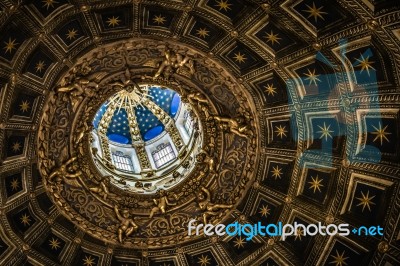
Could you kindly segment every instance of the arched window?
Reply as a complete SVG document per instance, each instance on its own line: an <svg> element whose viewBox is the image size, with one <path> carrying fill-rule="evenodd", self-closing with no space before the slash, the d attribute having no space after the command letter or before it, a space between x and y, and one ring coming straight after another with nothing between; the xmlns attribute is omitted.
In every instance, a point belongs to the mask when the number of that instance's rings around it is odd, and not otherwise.
<svg viewBox="0 0 400 266"><path fill-rule="evenodd" d="M124 155L123 152L119 151L114 152L116 153L112 153L112 157L115 167L120 170L130 172L134 172L134 169L133 164L131 159L128 155Z"/></svg>
<svg viewBox="0 0 400 266"><path fill-rule="evenodd" d="M158 168L162 166L167 163L176 158L176 156L170 143L165 143L167 144L161 144L157 146L156 150L152 152L152 156L156 166Z"/></svg>
<svg viewBox="0 0 400 266"><path fill-rule="evenodd" d="M185 124L184 122L184 127L188 134L191 135L191 134L193 130L193 123L194 123L193 119L190 115L188 111L185 111L184 116Z"/></svg>

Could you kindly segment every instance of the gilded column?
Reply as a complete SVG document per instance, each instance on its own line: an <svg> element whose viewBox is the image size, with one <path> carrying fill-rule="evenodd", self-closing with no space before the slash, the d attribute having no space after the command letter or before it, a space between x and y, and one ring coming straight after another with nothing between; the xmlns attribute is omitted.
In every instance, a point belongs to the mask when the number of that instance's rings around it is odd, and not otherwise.
<svg viewBox="0 0 400 266"><path fill-rule="evenodd" d="M139 125L138 125L134 109L133 109L131 105L130 108L125 108L127 112L130 129L130 132L132 141L132 145L135 149L137 153L140 165L142 169L142 171L151 170L151 165L146 151L144 147L145 145L140 133Z"/></svg>
<svg viewBox="0 0 400 266"><path fill-rule="evenodd" d="M108 107L99 124L98 129L98 135L100 139L100 145L102 150L103 158L106 161L107 165L111 167L113 165L112 162L108 139L106 134L114 113L116 109L117 105L116 103L111 103Z"/></svg>

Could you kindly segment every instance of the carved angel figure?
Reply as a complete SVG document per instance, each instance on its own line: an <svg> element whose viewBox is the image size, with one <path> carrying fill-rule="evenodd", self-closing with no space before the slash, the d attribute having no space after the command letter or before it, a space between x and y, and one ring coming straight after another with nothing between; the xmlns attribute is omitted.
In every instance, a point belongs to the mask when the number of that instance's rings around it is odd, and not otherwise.
<svg viewBox="0 0 400 266"><path fill-rule="evenodd" d="M194 62L188 56L184 56L178 53L176 53L170 50L166 50L164 53L165 58L164 60L160 65L158 70L154 76L155 79L159 77L162 73L167 80L173 72L178 72L180 71L182 67L184 67L188 68L190 74L194 74L195 70L194 69Z"/></svg>
<svg viewBox="0 0 400 266"><path fill-rule="evenodd" d="M202 110L204 114L207 121L211 120L212 118L211 114L210 113L210 108L208 99L202 94L200 92L196 92L194 93L190 93L185 96L182 97L183 102L184 101L188 100L187 101L193 105L194 105L196 102L200 110Z"/></svg>
<svg viewBox="0 0 400 266"><path fill-rule="evenodd" d="M75 144L79 144L85 135L86 134L93 129L91 128L93 127L86 125L88 124L84 123L79 127L77 129L77 134L75 138Z"/></svg>
<svg viewBox="0 0 400 266"><path fill-rule="evenodd" d="M102 196L105 201L110 193L108 188L109 182L109 177L105 176L105 178L104 176L100 182L99 186L95 187L94 187L89 188L91 192L97 193L101 196Z"/></svg>
<svg viewBox="0 0 400 266"><path fill-rule="evenodd" d="M120 76L120 81L116 81L112 83L109 84L112 86L116 86L122 88L128 92L131 93L129 92L135 91L142 95L143 91L140 87L136 82L132 80L132 76L129 69L126 69L123 75Z"/></svg>
<svg viewBox="0 0 400 266"><path fill-rule="evenodd" d="M191 93L187 95L187 99L192 103L195 102L208 104L208 100L207 99L204 95L199 92L195 92L197 93Z"/></svg>
<svg viewBox="0 0 400 266"><path fill-rule="evenodd" d="M216 167L214 158L210 157L206 151L205 150L201 150L195 157L197 162L206 164L210 173L215 173L216 171Z"/></svg>
<svg viewBox="0 0 400 266"><path fill-rule="evenodd" d="M65 78L61 85L62 86L57 89L57 92L62 93L68 93L72 104L73 110L75 113L77 108L80 103L84 98L84 96L88 96L90 97L94 95L94 93L92 87L97 87L98 85L96 84L92 85L94 84L88 85L91 83L89 80L81 78L77 78L73 81L70 82L69 78Z"/></svg>
<svg viewBox="0 0 400 266"><path fill-rule="evenodd" d="M228 118L216 116L214 116L214 119L220 123L220 127L221 129L235 134L241 137L247 138L251 137L253 133L251 130L243 117L232 118Z"/></svg>
<svg viewBox="0 0 400 266"><path fill-rule="evenodd" d="M149 218L151 218L155 215L154 214L161 212L163 215L166 211L167 206L170 206L175 205L177 204L169 201L166 191L161 189L160 191L159 189L159 199L153 199L153 203L154 202L156 206L152 208ZM176 200L177 200L177 197L174 193L173 195Z"/></svg>
<svg viewBox="0 0 400 266"><path fill-rule="evenodd" d="M68 160L63 164L51 173L49 177L49 183L54 183L59 184L63 179L68 183L72 183L67 180L69 179L75 179L83 174L82 173L81 171L77 169L77 166L73 164L77 159L77 157L72 157L72 158ZM71 185L79 186L79 183L78 185L73 182L73 184Z"/></svg>
<svg viewBox="0 0 400 266"><path fill-rule="evenodd" d="M86 75L87 75L92 71L92 67L90 65L89 61L86 59L84 59L81 65L77 67L74 67L73 70L74 73L85 76Z"/></svg>
<svg viewBox="0 0 400 266"><path fill-rule="evenodd" d="M233 207L233 205L217 204L212 203L211 200L211 196L209 190L203 187L201 188L203 192L199 192L197 196L198 202L198 203L200 210L205 211L202 216L204 224L207 224L207 218L211 216L218 215L218 210L223 209L229 209Z"/></svg>
<svg viewBox="0 0 400 266"><path fill-rule="evenodd" d="M138 226L130 216L129 214L129 210L125 209L120 212L117 206L115 204L114 208L117 218L120 222L120 226L118 229L118 239L120 243L123 243L123 236L128 237L133 233L137 231L138 227Z"/></svg>

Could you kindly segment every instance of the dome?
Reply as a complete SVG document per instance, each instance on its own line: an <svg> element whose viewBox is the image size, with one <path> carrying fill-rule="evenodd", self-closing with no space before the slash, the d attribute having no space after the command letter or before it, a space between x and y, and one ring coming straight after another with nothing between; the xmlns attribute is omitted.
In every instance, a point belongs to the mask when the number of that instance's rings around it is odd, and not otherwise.
<svg viewBox="0 0 400 266"><path fill-rule="evenodd" d="M117 186L135 193L150 193L162 189L168 189L174 185L178 184L180 179L171 178L171 173L177 170L184 160L196 151L201 142L201 138L193 138L196 117L189 104L182 102L179 94L175 91L166 87L146 84L136 85L126 87L109 97L101 106L94 117L92 135L93 139L92 148L96 151L92 154L100 173L110 176ZM147 182L146 187L142 186L142 182Z"/></svg>
<svg viewBox="0 0 400 266"><path fill-rule="evenodd" d="M111 101L106 101L101 107L96 114L93 124L94 128L97 129L101 120L105 114L112 114L111 121L108 126L107 131L107 136L110 141L122 144L132 144L132 139L129 121L130 117L127 109L131 108L134 115L131 119L133 119L133 122L138 125L140 132L140 138L145 141L149 141L155 138L164 132L165 126L149 109L149 108L142 104L134 105L123 104L123 106L110 106ZM153 86L147 87L145 86L148 93L146 97L150 100L172 118L178 115L181 105L179 94L172 90L167 88ZM115 100L121 98L118 93L111 98Z"/></svg>

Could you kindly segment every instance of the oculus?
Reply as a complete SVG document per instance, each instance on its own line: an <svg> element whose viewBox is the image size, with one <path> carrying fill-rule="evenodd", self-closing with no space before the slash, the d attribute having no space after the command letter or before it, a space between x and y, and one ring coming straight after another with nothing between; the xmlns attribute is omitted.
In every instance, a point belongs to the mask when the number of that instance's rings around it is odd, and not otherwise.
<svg viewBox="0 0 400 266"><path fill-rule="evenodd" d="M125 190L138 193L153 193L160 189L168 189L178 184L177 180L182 180L191 167L184 168L180 167L188 156L193 158L195 154L199 153L199 148L202 144L202 136L198 119L189 103L183 103L178 93L170 88L146 84L138 86L130 81L123 89L111 96L98 110L93 120L92 141L91 146L94 151L92 155L95 163L101 173L105 176L109 176L113 184ZM141 183L146 182L146 187Z"/></svg>

